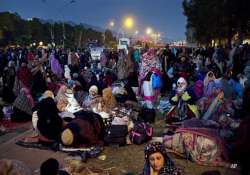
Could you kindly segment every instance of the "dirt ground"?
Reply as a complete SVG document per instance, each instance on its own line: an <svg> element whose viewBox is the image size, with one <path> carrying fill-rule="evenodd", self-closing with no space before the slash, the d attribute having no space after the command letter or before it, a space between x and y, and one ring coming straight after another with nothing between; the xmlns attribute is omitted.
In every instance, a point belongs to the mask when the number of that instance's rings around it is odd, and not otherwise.
<svg viewBox="0 0 250 175"><path fill-rule="evenodd" d="M39 174L39 168L42 162L46 160L51 157L55 158L59 161L62 166L68 166L81 168L86 167L92 167L104 169L109 174L113 175L134 174L139 174L142 170L144 162L144 155L143 151L145 145L132 145L121 147L113 146L105 147L103 152L100 154L106 156L106 160L101 160L97 158L88 159L86 163L75 160L73 161L68 160L69 156L66 153L35 149L28 148L24 148L16 145L15 142L19 139L26 136L30 135L32 133L31 126L28 125L19 129L15 132L0 136L0 158L18 159L24 162L33 170L34 174ZM225 175L239 175L238 169L234 169L215 167L200 166L190 161L176 156L172 154L170 154L177 166L183 169L186 175L201 175L203 172L208 171L216 170ZM163 126L162 122L157 121L155 125L155 135L160 137L162 130Z"/></svg>

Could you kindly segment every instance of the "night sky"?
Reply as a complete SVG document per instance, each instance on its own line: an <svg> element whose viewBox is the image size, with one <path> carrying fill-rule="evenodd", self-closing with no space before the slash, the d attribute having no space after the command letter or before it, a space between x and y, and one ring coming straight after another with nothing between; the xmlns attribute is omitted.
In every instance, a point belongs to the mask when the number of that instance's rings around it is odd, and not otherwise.
<svg viewBox="0 0 250 175"><path fill-rule="evenodd" d="M72 21L76 23L84 23L103 28L110 28L109 23L112 19L115 23L113 30L117 31L121 28L124 17L131 16L135 19L135 25L132 30L138 30L140 34L144 34L146 27L152 27L155 32L160 33L165 38L176 40L185 39L185 31L186 19L183 13L182 4L182 0L0 0L0 11L16 12L23 18L30 18L35 17L45 19Z"/></svg>

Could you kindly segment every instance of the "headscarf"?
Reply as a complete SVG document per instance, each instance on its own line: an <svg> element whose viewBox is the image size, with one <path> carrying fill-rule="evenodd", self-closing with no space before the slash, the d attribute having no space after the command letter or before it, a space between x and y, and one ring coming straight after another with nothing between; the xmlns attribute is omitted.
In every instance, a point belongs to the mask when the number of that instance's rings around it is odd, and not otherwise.
<svg viewBox="0 0 250 175"><path fill-rule="evenodd" d="M49 97L53 99L55 98L53 92L49 90L46 90L40 98L39 101L41 101L41 100Z"/></svg>
<svg viewBox="0 0 250 175"><path fill-rule="evenodd" d="M50 62L51 70L56 76L57 74L57 77L61 78L62 76L63 71L61 66L59 62L56 58L54 54L52 54L50 58Z"/></svg>
<svg viewBox="0 0 250 175"><path fill-rule="evenodd" d="M37 114L38 118L37 125L37 129L38 129L40 134L50 140L54 140L58 141L60 138L63 127L63 121L59 115L58 113L59 111L56 105L56 104L52 98L48 97L40 101L37 105Z"/></svg>
<svg viewBox="0 0 250 175"><path fill-rule="evenodd" d="M0 162L0 174L7 175L17 175L15 174L22 175L30 175L32 174L30 168L22 162L17 160L1 159Z"/></svg>
<svg viewBox="0 0 250 175"><path fill-rule="evenodd" d="M147 144L144 150L145 156L145 162L143 171L143 175L150 175L150 169L149 156L154 153L156 153L158 152L162 154L164 158L164 165L161 169L159 173L159 175L176 175L180 174L175 166L173 162L169 157L167 154L167 152L163 144L159 142L155 142Z"/></svg>
<svg viewBox="0 0 250 175"><path fill-rule="evenodd" d="M216 78L213 72L211 71L209 71L206 75L205 79L204 80L204 87L206 87L210 81L214 81Z"/></svg>
<svg viewBox="0 0 250 175"><path fill-rule="evenodd" d="M103 91L102 99L104 104L104 110L105 112L109 112L111 109L115 107L117 103L115 98L112 93L112 88L105 88Z"/></svg>
<svg viewBox="0 0 250 175"><path fill-rule="evenodd" d="M31 81L31 73L29 69L30 68L28 68L26 63L22 63L20 68L19 69L17 73L17 77L19 81L20 80L25 87L30 88L31 84L30 85Z"/></svg>
<svg viewBox="0 0 250 175"><path fill-rule="evenodd" d="M195 93L197 98L201 98L203 94L203 82L201 80L197 80L199 81L196 81L194 87L193 86L194 93Z"/></svg>
<svg viewBox="0 0 250 175"><path fill-rule="evenodd" d="M94 108L94 106L97 106L99 102L99 98L100 100L98 93L98 87L94 85L92 85L89 89L89 95L87 95L84 99L82 103L82 106L86 108Z"/></svg>
<svg viewBox="0 0 250 175"><path fill-rule="evenodd" d="M91 94L93 93L97 95L98 95L98 87L94 85L92 85L89 89L89 96L93 98L94 97L96 97Z"/></svg>
<svg viewBox="0 0 250 175"><path fill-rule="evenodd" d="M187 86L187 81L182 77L180 77L177 81L177 92L184 92L186 90Z"/></svg>
<svg viewBox="0 0 250 175"><path fill-rule="evenodd" d="M64 65L64 77L68 80L72 79L71 78L71 72L68 66L69 65Z"/></svg>
<svg viewBox="0 0 250 175"><path fill-rule="evenodd" d="M209 71L206 75L206 76L203 83L204 86L203 91L204 96L209 97L212 95L213 95L213 91L216 87L216 83L215 82L216 78L213 72L211 71Z"/></svg>
<svg viewBox="0 0 250 175"><path fill-rule="evenodd" d="M30 115L32 115L32 109L34 106L34 101L31 95L29 90L26 88L22 88L20 91L20 92L14 102L13 105L20 110L25 112Z"/></svg>
<svg viewBox="0 0 250 175"><path fill-rule="evenodd" d="M64 111L65 107L67 106L68 102L67 98L65 94L67 89L67 86L63 85L61 85L61 87L59 89L55 98L55 100L57 103L57 107L60 111Z"/></svg>

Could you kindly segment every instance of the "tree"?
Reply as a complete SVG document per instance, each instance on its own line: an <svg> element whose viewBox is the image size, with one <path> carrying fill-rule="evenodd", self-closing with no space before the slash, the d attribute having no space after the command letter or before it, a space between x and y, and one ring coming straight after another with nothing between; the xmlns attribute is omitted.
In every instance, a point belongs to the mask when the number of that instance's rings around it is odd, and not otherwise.
<svg viewBox="0 0 250 175"><path fill-rule="evenodd" d="M250 10L250 2L247 0L220 0L222 1L214 0L184 0L183 3L184 15L188 16L187 17L187 28L193 28L195 31L195 37L198 42L202 44L207 44L211 43L211 40L216 39L220 41L227 38L229 44L233 36L237 33L244 35L249 34Z"/></svg>
<svg viewBox="0 0 250 175"><path fill-rule="evenodd" d="M104 45L108 47L113 48L116 42L116 39L113 35L111 31L112 30L107 30L109 29L105 30L104 35L105 40L104 41Z"/></svg>
<svg viewBox="0 0 250 175"><path fill-rule="evenodd" d="M80 47L89 41L94 40L102 41L102 33L94 30L90 28L86 29L81 25L73 25L66 23L42 23L40 19L36 18L32 18L31 20L23 20L18 14L14 14L7 12L2 12L0 15L0 45L5 46L11 44L31 45L30 43L43 41L44 44L49 43L53 41L57 45L62 46L64 41L66 47ZM64 36L65 33L65 38Z"/></svg>

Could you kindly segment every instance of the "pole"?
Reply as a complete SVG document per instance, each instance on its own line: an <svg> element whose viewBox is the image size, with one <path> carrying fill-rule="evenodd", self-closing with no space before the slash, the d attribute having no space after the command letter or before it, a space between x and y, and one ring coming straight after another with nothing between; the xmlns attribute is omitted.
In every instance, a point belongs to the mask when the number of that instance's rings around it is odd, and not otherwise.
<svg viewBox="0 0 250 175"><path fill-rule="evenodd" d="M66 39L65 34L65 24L63 20L63 50L65 47L65 37Z"/></svg>
<svg viewBox="0 0 250 175"><path fill-rule="evenodd" d="M65 24L65 19L63 13L63 9L67 7L65 6L69 6L67 5L72 4L76 2L75 0L71 0L71 1L67 3L59 9L58 10L59 14L60 12L63 18L63 25L62 23L63 27L62 25L63 29L63 50L65 47L65 41L66 37Z"/></svg>

